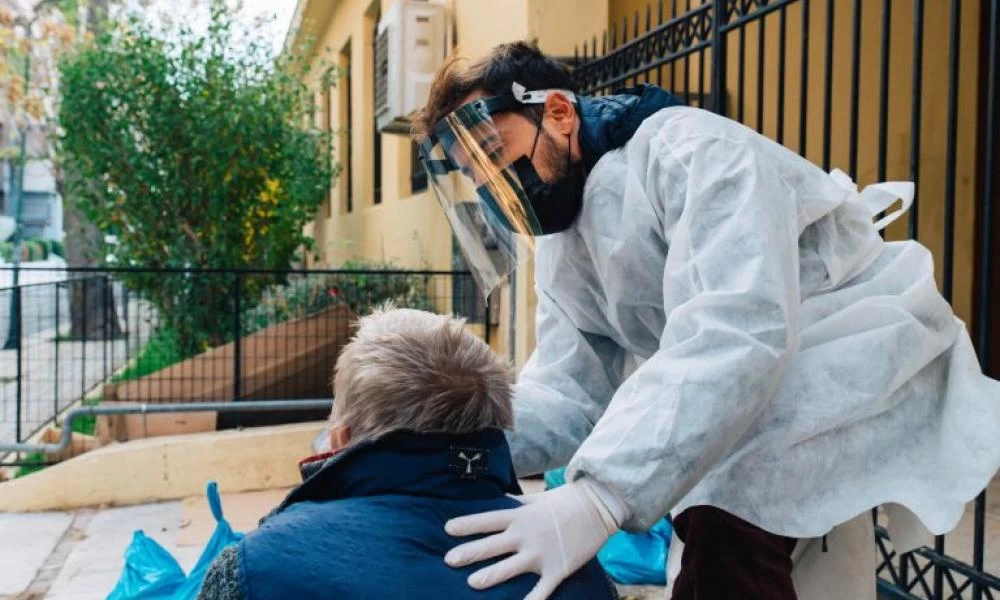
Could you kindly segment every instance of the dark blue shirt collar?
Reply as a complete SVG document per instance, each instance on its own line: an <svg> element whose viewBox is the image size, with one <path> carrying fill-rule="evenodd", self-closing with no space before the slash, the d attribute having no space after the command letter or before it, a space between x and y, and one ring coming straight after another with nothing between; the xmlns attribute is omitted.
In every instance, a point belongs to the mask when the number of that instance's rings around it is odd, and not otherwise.
<svg viewBox="0 0 1000 600"><path fill-rule="evenodd" d="M582 159L588 172L606 152L624 146L646 118L664 108L683 105L680 99L659 87L647 84L643 84L636 87L621 90L613 95L598 97L578 96L578 108L581 119L580 140Z"/></svg>
<svg viewBox="0 0 1000 600"><path fill-rule="evenodd" d="M419 433L407 431L393 432L375 440L361 443L325 459L303 463L302 468L304 481L288 495L276 513L299 501L319 501L379 495L406 495L459 500L494 498L506 494L520 494L504 432L499 429L489 429L467 434Z"/></svg>

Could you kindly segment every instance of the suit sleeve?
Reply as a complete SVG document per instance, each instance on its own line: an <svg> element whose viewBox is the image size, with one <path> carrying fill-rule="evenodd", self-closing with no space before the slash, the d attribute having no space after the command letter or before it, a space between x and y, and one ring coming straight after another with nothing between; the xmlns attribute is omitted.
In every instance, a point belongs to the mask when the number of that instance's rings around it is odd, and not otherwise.
<svg viewBox="0 0 1000 600"><path fill-rule="evenodd" d="M517 475L522 476L537 474L549 469L565 466L584 440L591 432L621 381L625 353L616 343L606 337L581 331L572 324L567 316L545 292L539 291L536 319L538 345L523 369L514 390L515 428L508 436Z"/></svg>

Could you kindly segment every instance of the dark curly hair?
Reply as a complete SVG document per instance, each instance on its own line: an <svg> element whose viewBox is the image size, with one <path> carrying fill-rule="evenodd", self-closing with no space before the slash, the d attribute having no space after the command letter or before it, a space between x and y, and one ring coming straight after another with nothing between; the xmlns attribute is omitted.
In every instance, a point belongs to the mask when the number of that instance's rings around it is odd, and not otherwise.
<svg viewBox="0 0 1000 600"><path fill-rule="evenodd" d="M445 116L460 106L472 92L480 91L488 95L497 95L510 92L512 83L516 81L530 90L558 88L578 92L568 67L541 52L535 43L526 41L517 41L498 45L486 57L471 63L459 57L451 57L438 73L431 87L427 104L416 116L413 122L413 134L418 137L423 135ZM537 112L542 108L538 106L526 106L524 112Z"/></svg>

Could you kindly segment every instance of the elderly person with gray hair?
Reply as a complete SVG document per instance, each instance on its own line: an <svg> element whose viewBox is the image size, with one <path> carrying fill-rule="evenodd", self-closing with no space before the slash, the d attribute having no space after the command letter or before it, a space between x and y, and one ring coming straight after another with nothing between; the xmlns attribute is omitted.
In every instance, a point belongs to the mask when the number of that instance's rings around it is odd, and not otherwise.
<svg viewBox="0 0 1000 600"><path fill-rule="evenodd" d="M523 599L539 580L536 575L526 574L484 591L475 591L465 582L475 569L451 569L442 558L460 542L443 532L448 519L485 511L515 508L520 504L508 494L520 494L504 433L513 423L510 368L481 340L466 331L462 320L421 311L386 308L361 319L354 339L343 349L335 370L330 436L333 452L305 459L300 465L304 480L256 530L218 557L205 580L199 598L232 599L266 598L431 599ZM616 597L613 587L595 560L564 580L554 599L604 600Z"/></svg>

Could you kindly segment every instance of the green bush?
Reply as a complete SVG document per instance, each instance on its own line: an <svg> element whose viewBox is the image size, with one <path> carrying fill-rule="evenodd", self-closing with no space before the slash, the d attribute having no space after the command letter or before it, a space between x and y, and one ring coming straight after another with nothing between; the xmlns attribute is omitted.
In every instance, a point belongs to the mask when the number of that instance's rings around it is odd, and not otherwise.
<svg viewBox="0 0 1000 600"><path fill-rule="evenodd" d="M191 354L183 352L179 338L175 331L167 326L157 330L152 334L137 356L129 362L126 368L111 379L114 383L135 380L168 367L190 357Z"/></svg>
<svg viewBox="0 0 1000 600"><path fill-rule="evenodd" d="M192 28L180 23L176 31L163 31L136 20L84 44L60 63L60 118L71 125L59 139L68 197L102 233L117 235L115 254L143 266L287 269L298 249L313 244L304 232L328 192L336 168L331 159L331 135L309 119L315 105L313 90L304 83L315 79L326 89L335 84L333 72L311 73L315 53L292 47L275 61L270 40L242 24L226 2L210 2L211 17L204 27ZM239 293L233 289L236 278L228 275L186 277L124 272L119 279L156 308L162 323L174 332L186 356L231 341L231 317L236 293L243 308L254 306L273 277L244 277Z"/></svg>
<svg viewBox="0 0 1000 600"><path fill-rule="evenodd" d="M379 271L399 271L399 267L390 264L349 261L341 267L348 272L332 274L308 275L283 285L273 286L265 290L258 305L243 314L243 333L252 333L276 323L307 317L333 306L346 305L353 314L366 314L379 305L389 301L400 307L428 310L434 310L428 291L428 276L400 272L384 273Z"/></svg>

